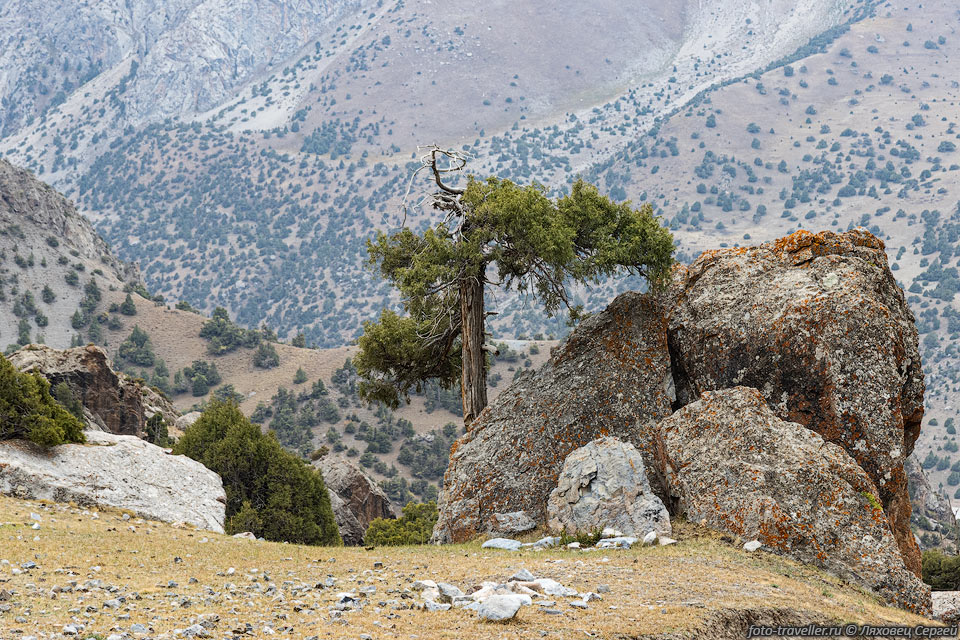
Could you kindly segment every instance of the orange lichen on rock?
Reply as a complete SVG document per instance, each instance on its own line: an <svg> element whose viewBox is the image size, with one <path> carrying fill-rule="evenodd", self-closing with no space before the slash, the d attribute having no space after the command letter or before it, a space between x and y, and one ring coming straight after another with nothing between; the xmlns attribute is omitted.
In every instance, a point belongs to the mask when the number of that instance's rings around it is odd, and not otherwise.
<svg viewBox="0 0 960 640"><path fill-rule="evenodd" d="M808 429L776 417L759 390L737 387L706 393L659 424L655 437L656 457L663 465L668 494L677 511L693 521L749 539L757 539L771 550L817 566L873 590L889 602L922 614L930 612L930 590L905 566L887 519L873 501L877 491L873 482L849 454Z"/></svg>

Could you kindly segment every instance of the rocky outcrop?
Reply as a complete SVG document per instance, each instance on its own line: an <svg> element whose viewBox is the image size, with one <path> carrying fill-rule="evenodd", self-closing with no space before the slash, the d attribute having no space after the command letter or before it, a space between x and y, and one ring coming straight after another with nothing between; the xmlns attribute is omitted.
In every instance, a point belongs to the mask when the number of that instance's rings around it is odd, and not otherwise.
<svg viewBox="0 0 960 640"><path fill-rule="evenodd" d="M933 541L929 547L938 546L946 551L955 552L955 546L949 537L958 524L950 500L942 491L934 489L930 484L929 480L920 463L912 455L906 459L904 467L907 475L909 493L911 501L913 523L918 526L921 532L929 532L932 536L921 536L920 548L925 549L923 540Z"/></svg>
<svg viewBox="0 0 960 640"><path fill-rule="evenodd" d="M653 530L659 535L669 535L671 531L669 515L663 503L651 490L642 457L633 445L605 436L593 441L571 453L565 460L556 489L550 494L548 502L548 525L551 530L571 533L599 531L609 527L626 536L642 537Z"/></svg>
<svg viewBox="0 0 960 640"><path fill-rule="evenodd" d="M181 522L223 534L226 499L220 476L188 457L169 455L160 448L137 438L95 431L86 431L87 444L63 444L45 452L24 441L0 441L0 493L22 499L73 502L81 506L101 506L128 510L144 518L173 523Z"/></svg>
<svg viewBox="0 0 960 640"><path fill-rule="evenodd" d="M657 301L633 292L619 296L608 308L582 323L539 371L522 375L470 424L467 433L455 443L438 502L440 517L434 532L434 542L458 542L467 540L482 532L495 531L504 514L522 511L539 524L545 524L547 498L557 485L562 465L571 452L600 436L613 436L635 445L644 456L652 452L651 431L656 422L670 414L672 393L666 338L666 320Z"/></svg>
<svg viewBox="0 0 960 640"><path fill-rule="evenodd" d="M392 518L396 517L388 497L378 485L357 466L341 458L329 454L316 461L314 465L320 472L331 495L331 502L339 529L345 545L357 545L362 544L365 532L371 521L377 518Z"/></svg>
<svg viewBox="0 0 960 640"><path fill-rule="evenodd" d="M90 346L59 350L42 345L31 345L12 354L9 359L20 371L41 373L53 386L63 382L69 385L74 395L83 404L88 423L93 427L115 434L144 436L145 421L157 413L163 414L166 424L175 425L179 414L168 400L148 387L114 371L110 366L106 353L100 347Z"/></svg>
<svg viewBox="0 0 960 640"><path fill-rule="evenodd" d="M681 296L669 319L669 343L679 407L697 399L703 392L741 385L757 388L779 418L803 425L845 449L867 473L879 489L879 497L908 568L919 576L921 558L909 526L910 505L903 463L912 450L922 423L924 385L914 318L889 268L881 240L860 229L841 234L800 232L754 248L739 248L705 252L687 269L680 282Z"/></svg>
<svg viewBox="0 0 960 640"><path fill-rule="evenodd" d="M689 520L751 540L757 539L767 548L865 586L892 603L919 613L930 613L930 591L905 565L877 497L878 489L869 476L848 453L800 424L783 421L770 409L763 394L754 389L739 387L702 394L701 399L684 407L659 425L656 435L656 453L676 513L684 514Z"/></svg>

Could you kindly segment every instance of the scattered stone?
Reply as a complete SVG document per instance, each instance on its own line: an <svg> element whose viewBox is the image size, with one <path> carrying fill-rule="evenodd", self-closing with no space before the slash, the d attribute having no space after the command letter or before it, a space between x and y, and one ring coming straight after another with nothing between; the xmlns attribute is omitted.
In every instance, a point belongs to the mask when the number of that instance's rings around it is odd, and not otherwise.
<svg viewBox="0 0 960 640"><path fill-rule="evenodd" d="M758 550L763 546L761 542L757 540L754 540L747 542L743 545L743 549L749 552L754 552Z"/></svg>
<svg viewBox="0 0 960 640"><path fill-rule="evenodd" d="M574 600L567 603L572 607L583 609L587 609L588 607L587 603L581 600Z"/></svg>
<svg viewBox="0 0 960 640"><path fill-rule="evenodd" d="M436 587L439 593L439 597L438 599L440 603L452 603L457 598L463 597L465 594L456 586L446 583L441 582L436 584Z"/></svg>
<svg viewBox="0 0 960 640"><path fill-rule="evenodd" d="M515 595L492 595L484 600L477 609L478 617L482 620L496 622L505 621L514 618L525 601L520 597Z"/></svg>
<svg viewBox="0 0 960 640"><path fill-rule="evenodd" d="M552 579L546 578L540 578L533 581L540 586L544 594L553 596L566 597L577 596L578 592L574 589L567 587Z"/></svg>
<svg viewBox="0 0 960 640"><path fill-rule="evenodd" d="M511 576L508 580L508 582L512 581L531 582L535 581L535 576L527 569L523 568Z"/></svg>
<svg viewBox="0 0 960 640"><path fill-rule="evenodd" d="M428 611L445 611L451 609L452 604L448 603L438 603L432 600L427 599L424 603L423 608Z"/></svg>
<svg viewBox="0 0 960 640"><path fill-rule="evenodd" d="M611 590L608 584L601 584L597 586L596 592L600 594L609 593Z"/></svg>
<svg viewBox="0 0 960 640"><path fill-rule="evenodd" d="M232 538L243 539L255 540L257 539L256 535L251 532L242 532L233 535Z"/></svg>
<svg viewBox="0 0 960 640"><path fill-rule="evenodd" d="M671 538L666 536L658 536L658 544L661 546L666 546L670 545L677 544L677 540Z"/></svg>
<svg viewBox="0 0 960 640"><path fill-rule="evenodd" d="M653 544L657 539L657 531L650 531L643 537L642 542L644 546L648 546Z"/></svg>
<svg viewBox="0 0 960 640"><path fill-rule="evenodd" d="M513 539L503 538L494 538L484 542L480 547L484 549L496 549L512 551L517 551L522 547L522 543Z"/></svg>
<svg viewBox="0 0 960 640"><path fill-rule="evenodd" d="M602 539L598 541L596 547L599 549L605 549L616 548L629 549L638 542L638 538L634 537L623 537L617 538Z"/></svg>
<svg viewBox="0 0 960 640"><path fill-rule="evenodd" d="M590 531L609 526L632 536L647 532L669 534L671 530L669 515L662 501L652 492L642 456L632 444L610 437L601 437L570 453L565 460L556 487L550 495L547 506L549 527L553 530L562 530L572 534L581 531Z"/></svg>

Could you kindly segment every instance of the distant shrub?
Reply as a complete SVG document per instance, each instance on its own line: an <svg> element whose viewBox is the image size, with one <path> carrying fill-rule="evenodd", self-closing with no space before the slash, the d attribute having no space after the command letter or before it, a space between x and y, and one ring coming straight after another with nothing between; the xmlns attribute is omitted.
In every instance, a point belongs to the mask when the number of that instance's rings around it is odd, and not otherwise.
<svg viewBox="0 0 960 640"><path fill-rule="evenodd" d="M960 590L960 556L947 555L938 550L927 550L922 553L922 576L923 582L929 585L933 591L949 591Z"/></svg>
<svg viewBox="0 0 960 640"><path fill-rule="evenodd" d="M84 441L82 422L57 402L50 392L49 382L38 374L20 373L7 358L0 356L0 440L25 438L43 447L49 447L61 444Z"/></svg>
<svg viewBox="0 0 960 640"><path fill-rule="evenodd" d="M160 413L156 413L146 421L145 429L147 441L161 447L166 447L170 446L170 441L167 426L163 417Z"/></svg>
<svg viewBox="0 0 960 640"><path fill-rule="evenodd" d="M320 474L283 449L272 434L265 434L245 417L236 404L214 401L194 424L189 427L174 448L174 453L186 455L219 474L223 480L226 493L226 531L230 534L249 531L268 540L303 544L338 546L342 544L324 482Z"/></svg>
<svg viewBox="0 0 960 640"><path fill-rule="evenodd" d="M279 356L273 344L266 342L262 342L255 353L253 359L253 363L255 367L266 369L274 368L280 365L280 361Z"/></svg>
<svg viewBox="0 0 960 640"><path fill-rule="evenodd" d="M438 510L435 502L419 503L410 503L403 507L403 516L398 519L389 519L377 518L371 522L364 537L364 543L368 545L383 546L418 545L427 543L431 537L433 529L438 519Z"/></svg>

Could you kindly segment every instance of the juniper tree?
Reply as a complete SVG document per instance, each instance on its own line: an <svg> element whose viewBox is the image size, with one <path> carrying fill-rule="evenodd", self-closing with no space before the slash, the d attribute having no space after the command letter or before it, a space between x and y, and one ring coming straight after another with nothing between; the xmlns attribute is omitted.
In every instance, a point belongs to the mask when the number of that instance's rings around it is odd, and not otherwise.
<svg viewBox="0 0 960 640"><path fill-rule="evenodd" d="M445 183L443 174L465 168L464 156L433 146L420 167L431 170L437 189L432 198L433 207L443 219L419 234L405 227L389 235L380 231L368 245L369 263L399 290L405 314L384 309L378 321L365 323L354 364L363 379L358 389L363 398L396 407L413 389L421 390L424 382L433 379L448 390L460 379L464 419L468 425L487 405L486 376L484 291L489 286L536 295L550 316L565 307L575 317L580 309L571 303L568 284L590 285L619 272L639 274L655 287L666 280L672 263L673 236L658 222L649 203L636 210L630 203L616 203L582 180L573 184L569 195L553 200L543 185L520 186L506 179L468 177L462 189Z"/></svg>

